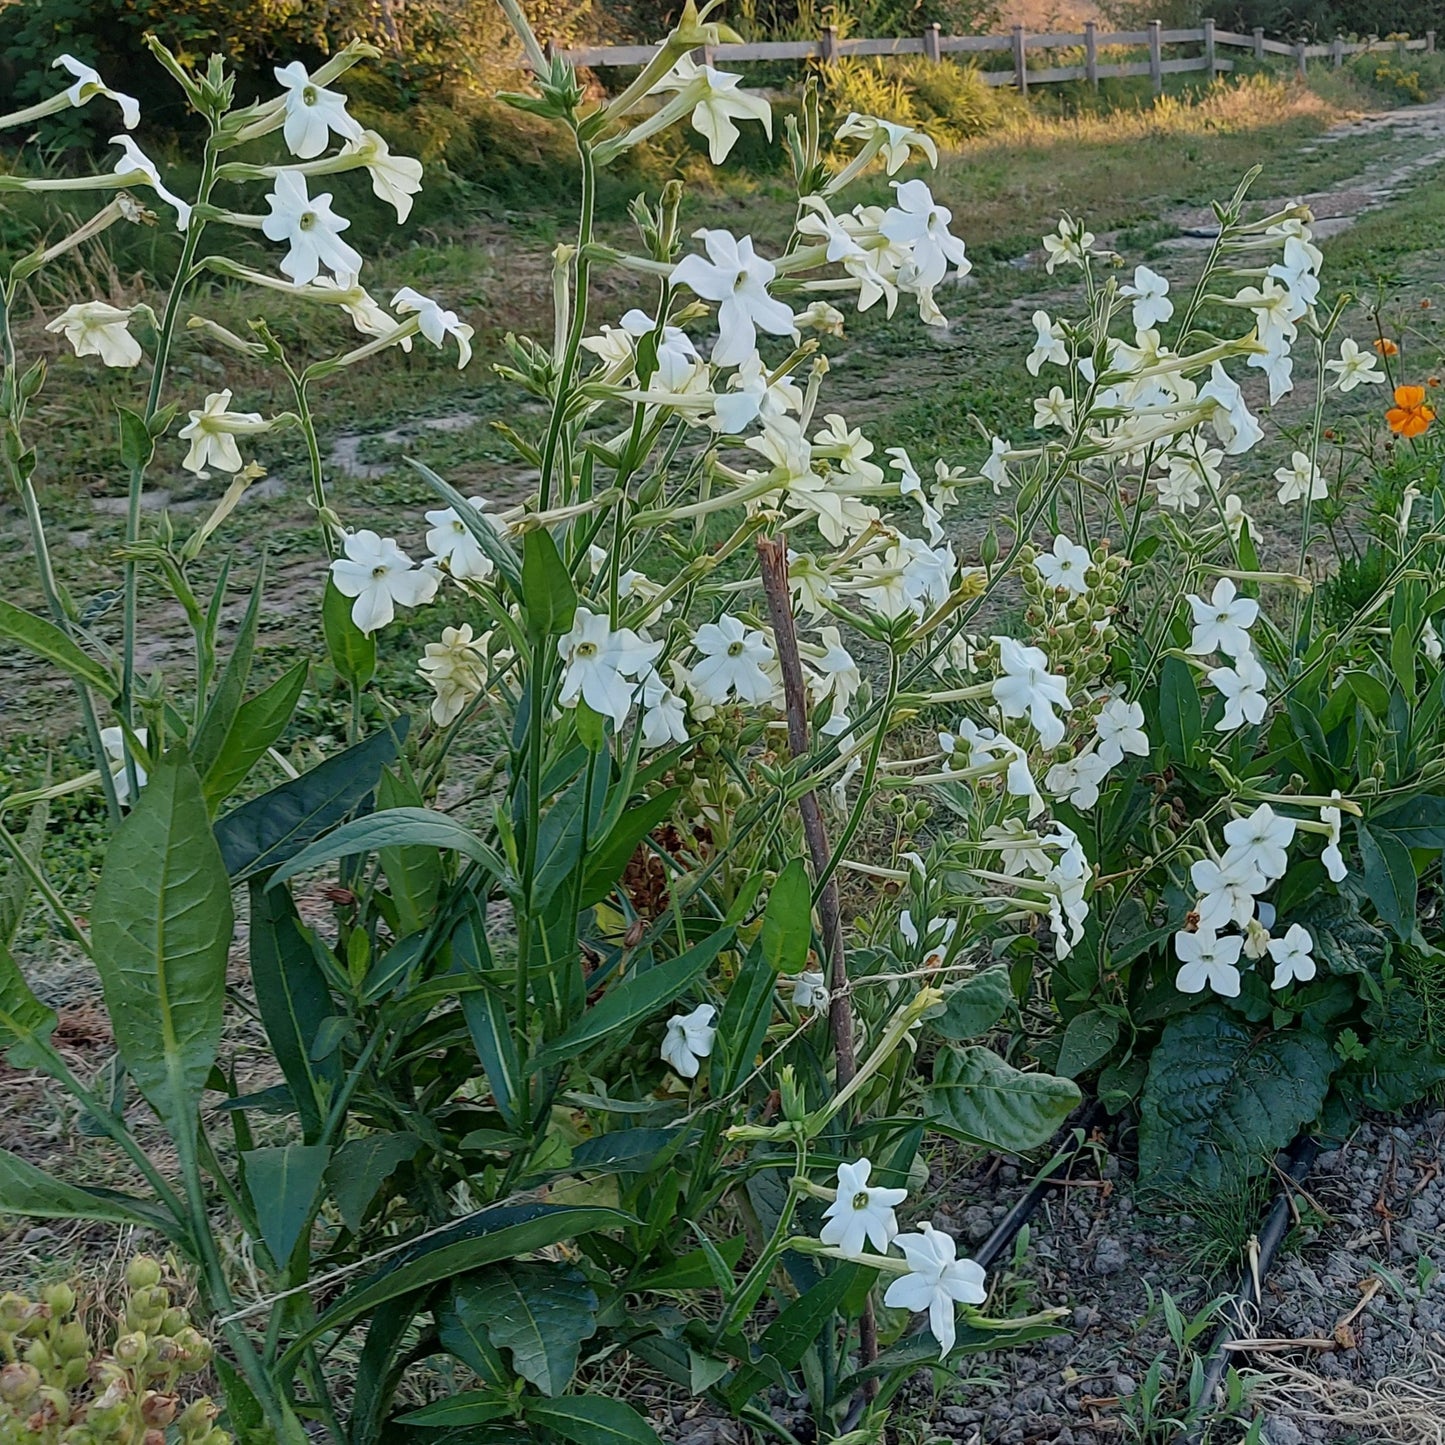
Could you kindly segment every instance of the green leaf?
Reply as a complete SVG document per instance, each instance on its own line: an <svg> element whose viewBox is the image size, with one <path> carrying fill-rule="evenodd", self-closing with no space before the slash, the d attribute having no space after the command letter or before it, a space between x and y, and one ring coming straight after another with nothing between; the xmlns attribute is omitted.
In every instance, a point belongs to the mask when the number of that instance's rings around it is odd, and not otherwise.
<svg viewBox="0 0 1445 1445"><path fill-rule="evenodd" d="M1171 656L1165 658L1160 671L1159 711L1162 735L1170 760L1187 765L1202 735L1203 726L1200 697L1193 671L1183 659Z"/></svg>
<svg viewBox="0 0 1445 1445"><path fill-rule="evenodd" d="M183 746L175 745L163 756L106 853L92 909L94 953L118 1051L129 1075L174 1134L195 1129L196 1111L219 1048L223 1024L227 957L234 924L229 879L212 831L200 781Z"/></svg>
<svg viewBox="0 0 1445 1445"><path fill-rule="evenodd" d="M1077 1015L1068 1022L1062 1041L1060 1055L1055 1067L1058 1074L1066 1078L1075 1079L1092 1069L1105 1058L1118 1042L1121 1030L1121 1023L1118 1017L1095 1008Z"/></svg>
<svg viewBox="0 0 1445 1445"><path fill-rule="evenodd" d="M242 1156L244 1174L263 1238L277 1268L283 1270L319 1202L322 1185L332 1151L328 1145L291 1144L248 1151Z"/></svg>
<svg viewBox="0 0 1445 1445"><path fill-rule="evenodd" d="M597 1296L583 1274L572 1266L556 1261L506 1263L481 1271L457 1288L469 1294L472 1306L489 1321L488 1332L494 1346L509 1353L516 1373L548 1396L562 1395L575 1373L581 1343L597 1331Z"/></svg>
<svg viewBox="0 0 1445 1445"><path fill-rule="evenodd" d="M1417 907L1418 880L1409 848L1390 832L1372 830L1362 820L1355 825L1362 861L1361 881L1382 923L1399 937L1408 939L1414 931Z"/></svg>
<svg viewBox="0 0 1445 1445"><path fill-rule="evenodd" d="M461 1001L462 1012L498 1111L510 1129L519 1129L528 1092L517 1050L506 998L490 987L485 985L463 995Z"/></svg>
<svg viewBox="0 0 1445 1445"><path fill-rule="evenodd" d="M770 892L763 919L760 938L762 956L774 973L791 976L803 971L807 962L812 935L812 895L808 872L802 860L794 857L780 872Z"/></svg>
<svg viewBox="0 0 1445 1445"><path fill-rule="evenodd" d="M1388 832L1409 848L1445 849L1445 795L1420 795L1378 813L1372 813L1369 822L1370 830Z"/></svg>
<svg viewBox="0 0 1445 1445"><path fill-rule="evenodd" d="M995 1026L1005 1014L1013 998L1008 968L997 965L969 978L946 991L943 1011L927 1019L929 1027L946 1039L962 1041L977 1038Z"/></svg>
<svg viewBox="0 0 1445 1445"><path fill-rule="evenodd" d="M375 635L362 632L352 619L351 613L354 599L342 595L328 574L325 588L322 611L323 631L329 657L339 677L350 686L359 689L364 688L375 674L377 661L377 645Z"/></svg>
<svg viewBox="0 0 1445 1445"><path fill-rule="evenodd" d="M203 772L203 785L208 804L213 811L236 791L255 765L282 736L294 713L309 674L309 665L303 660L259 693L242 703L221 743L214 762Z"/></svg>
<svg viewBox="0 0 1445 1445"><path fill-rule="evenodd" d="M1389 690L1376 678L1363 670L1349 670L1343 673L1341 680L1349 690L1377 719L1384 719L1388 713L1390 700Z"/></svg>
<svg viewBox="0 0 1445 1445"><path fill-rule="evenodd" d="M1378 976L1389 950L1388 938L1378 927L1364 919L1356 902L1347 895L1320 893L1303 906L1291 912L1289 919L1306 927L1314 940L1314 957L1332 974L1342 976L1365 974Z"/></svg>
<svg viewBox="0 0 1445 1445"><path fill-rule="evenodd" d="M1445 1053L1426 1042L1413 1046L1408 1041L1396 1039L1377 1039L1372 1040L1366 1062L1350 1070L1350 1082L1367 1108L1388 1113L1398 1113L1420 1100L1445 1081Z"/></svg>
<svg viewBox="0 0 1445 1445"><path fill-rule="evenodd" d="M605 1036L625 1037L628 1030L640 1020L649 1017L679 997L710 965L733 938L734 929L725 926L680 956L609 988L598 1003L587 1010L575 1025L531 1058L529 1068L534 1071L575 1059L584 1048Z"/></svg>
<svg viewBox="0 0 1445 1445"><path fill-rule="evenodd" d="M264 590L264 563L263 575L253 588L240 625L233 640L226 663L207 702L200 721L189 741L193 763L204 779L214 763L240 709L251 670ZM217 585L213 607L219 604L228 574L228 565Z"/></svg>
<svg viewBox="0 0 1445 1445"><path fill-rule="evenodd" d="M387 1301L488 1265L547 1247L594 1230L620 1228L634 1221L619 1211L598 1206L571 1206L527 1204L482 1209L402 1252L327 1310L287 1348L277 1366L284 1375L292 1371L305 1348L332 1330L343 1330Z"/></svg>
<svg viewBox="0 0 1445 1445"><path fill-rule="evenodd" d="M359 1233L367 1210L382 1185L400 1165L413 1159L423 1145L416 1135L399 1132L388 1132L369 1135L348 1141L336 1150L327 1171L331 1193L344 1223L354 1233Z"/></svg>
<svg viewBox="0 0 1445 1445"><path fill-rule="evenodd" d="M1257 1033L1219 1005L1211 1004L1170 1021L1153 1053L1141 1105L1140 1181L1161 1191L1174 1191L1186 1182L1201 1190L1218 1191L1264 1167L1268 1157L1291 1142L1301 1127L1317 1118L1329 1089L1334 1062L1328 1039L1301 1029Z"/></svg>
<svg viewBox="0 0 1445 1445"><path fill-rule="evenodd" d="M524 542L521 580L527 633L536 642L567 633L572 627L578 601L572 579L549 532L541 526L527 533Z"/></svg>
<svg viewBox="0 0 1445 1445"><path fill-rule="evenodd" d="M840 1397L852 1394L868 1379L881 1377L900 1371L935 1366L956 1370L967 1355L1007 1350L1045 1339L1067 1337L1070 1331L1058 1326L1045 1324L1022 1325L1012 1328L982 1328L961 1320L956 1325L955 1346L946 1359L940 1360L939 1343L929 1331L922 1331L899 1342L881 1353L872 1364L847 1376L836 1388Z"/></svg>
<svg viewBox="0 0 1445 1445"><path fill-rule="evenodd" d="M418 1428L457 1428L480 1425L507 1418L513 1413L513 1402L507 1399L499 1400L494 1393L486 1390L469 1390L433 1402L420 1409L398 1417L397 1423Z"/></svg>
<svg viewBox="0 0 1445 1445"><path fill-rule="evenodd" d="M123 406L117 406L119 426L119 447L122 463L131 472L143 472L150 462L154 452L154 439L144 418L134 411Z"/></svg>
<svg viewBox="0 0 1445 1445"><path fill-rule="evenodd" d="M511 1383L512 1375L504 1359L492 1343L487 1322L482 1312L476 1307L466 1279L453 1283L446 1298L436 1310L436 1320L439 1340L444 1349L461 1361L482 1380L504 1385Z"/></svg>
<svg viewBox="0 0 1445 1445"><path fill-rule="evenodd" d="M36 998L7 947L0 941L0 1054L5 1054L13 1066L21 1069L46 1068L46 1060L52 1052L49 1041L58 1021L56 1013Z"/></svg>
<svg viewBox="0 0 1445 1445"><path fill-rule="evenodd" d="M580 903L585 908L603 900L617 883L638 845L652 830L671 816L683 789L676 787L667 789L626 812L603 840L589 850Z"/></svg>
<svg viewBox="0 0 1445 1445"><path fill-rule="evenodd" d="M257 1005L271 1049L289 1087L307 1142L313 1142L319 1135L338 1073L334 1057L318 1065L312 1060L315 1043L323 1024L335 1012L327 980L303 928L288 890L267 888L262 880L253 878L249 885L250 913L249 958Z"/></svg>
<svg viewBox="0 0 1445 1445"><path fill-rule="evenodd" d="M521 568L515 553L506 539L466 498L429 467L414 458L406 457L406 461L457 514L459 518L515 594L521 596Z"/></svg>
<svg viewBox="0 0 1445 1445"><path fill-rule="evenodd" d="M33 885L31 877L24 867L13 861L0 883L0 946L12 947L31 899ZM49 804L43 800L31 809L24 829L17 840L20 853L38 868L41 862L49 816Z"/></svg>
<svg viewBox="0 0 1445 1445"><path fill-rule="evenodd" d="M699 1248L661 1266L628 1287L639 1291L672 1292L686 1292L717 1287L713 1264L706 1250ZM747 1247L746 1235L739 1234L716 1244L715 1251L723 1260L729 1271L735 1269Z"/></svg>
<svg viewBox="0 0 1445 1445"><path fill-rule="evenodd" d="M623 1401L596 1394L555 1399L526 1399L526 1413L529 1420L578 1445L660 1445L659 1437L641 1414Z"/></svg>
<svg viewBox="0 0 1445 1445"><path fill-rule="evenodd" d="M986 1047L942 1049L935 1062L930 1099L931 1108L946 1124L1005 1152L1023 1153L1046 1144L1081 1099L1080 1089L1071 1081L1046 1074L1020 1072Z"/></svg>
<svg viewBox="0 0 1445 1445"><path fill-rule="evenodd" d="M52 622L0 598L0 637L8 638L27 651L55 665L70 677L109 699L118 693L117 683L101 664L87 655L64 630Z"/></svg>
<svg viewBox="0 0 1445 1445"><path fill-rule="evenodd" d="M281 864L364 803L374 790L381 768L394 760L406 734L409 720L403 717L379 732L225 815L216 822L214 831L232 881L239 881Z"/></svg>
<svg viewBox="0 0 1445 1445"><path fill-rule="evenodd" d="M92 1220L107 1223L153 1227L155 1222L144 1210L144 1201L136 1200L133 1207L120 1195L108 1192L100 1194L57 1180L9 1151L0 1149L0 1213L39 1218Z"/></svg>
<svg viewBox="0 0 1445 1445"><path fill-rule="evenodd" d="M495 879L505 876L505 864L476 833L441 813L424 808L404 807L371 814L343 825L295 854L274 873L269 886L275 886L297 874L340 858L403 847L426 847L452 850L484 866Z"/></svg>
<svg viewBox="0 0 1445 1445"><path fill-rule="evenodd" d="M423 928L430 922L442 882L441 862L434 846L395 846L378 850L379 861L397 912L398 924L402 933L413 933ZM377 807L382 811L404 808L422 808L422 798L415 784L400 778L390 770L383 770L377 792Z"/></svg>

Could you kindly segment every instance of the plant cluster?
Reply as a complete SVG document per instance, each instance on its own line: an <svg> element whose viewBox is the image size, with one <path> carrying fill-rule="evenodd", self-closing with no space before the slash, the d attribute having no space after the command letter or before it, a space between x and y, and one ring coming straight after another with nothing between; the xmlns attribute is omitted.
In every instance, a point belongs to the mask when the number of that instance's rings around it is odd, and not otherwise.
<svg viewBox="0 0 1445 1445"><path fill-rule="evenodd" d="M354 170L405 220L423 171L353 119L335 82L368 51L358 42L320 68L277 67L278 95L244 107L220 58L198 73L151 46L206 130L198 191L183 198L127 133L115 171L56 180L0 177L0 189L114 195L60 242L9 262L5 283L4 466L29 522L49 617L0 601L0 632L75 681L94 771L4 802L7 810L98 787L114 827L94 898L80 917L21 839L0 842L100 977L124 1073L176 1142L180 1179L163 1176L119 1107L78 1081L50 1041L56 1019L0 950L0 1048L66 1089L130 1161L146 1193L93 1192L0 1154L0 1208L158 1227L190 1262L225 1347L216 1357L234 1435L301 1445L312 1428L359 1445L404 1431L473 1431L479 1439L655 1441L641 1412L597 1386L603 1362L625 1354L770 1438L878 1439L910 1373L1053 1332L1055 1312L995 1319L985 1276L920 1204L941 1143L1024 1152L1046 1144L1096 1072L1107 1103L1139 1109L1149 1178L1212 1184L1250 1170L1327 1105L1406 1097L1444 1076L1404 970L1428 956L1417 883L1438 868L1439 648L1441 498L1413 483L1374 544L1374 589L1337 619L1313 551L1340 487L1319 469L1325 397L1385 382L1376 354L1341 336L1303 206L1251 217L1242 184L1190 294L1143 265L1127 279L1075 218L1044 239L1048 270L1081 278L1080 315L1033 315L1029 372L1047 380L1026 440L982 433L935 459L879 446L826 400L828 347L854 310L914 308L927 326L971 264L950 212L912 168L937 156L928 134L859 112L826 134L815 87L782 135L798 201L792 236L777 256L721 228L684 235L680 185L634 203L631 250L595 235L598 176L668 127L690 123L719 165L772 107L690 53L732 37L692 5L631 85L596 104L506 1L537 82L510 103L560 128L577 153L578 231L553 251L553 334L507 341L499 372L539 406L504 430L536 488L519 502L467 497L419 464L417 542L380 535L328 495L313 406L330 376L424 342L470 361L472 328L434 299L405 288L380 305L323 177ZM139 192L184 236L174 287L157 308L79 301L49 321L79 355L148 378L143 406L119 414L129 501L118 643L54 582L30 436L45 370L15 356L13 319L25 279L112 226L155 221ZM222 549L259 438L288 427L305 439L318 526L319 638L350 695L348 747L264 792L248 781L288 728L310 664L253 687L265 579L236 579ZM1275 402L1293 390L1296 355L1313 358L1313 415L1274 482L1299 531L1298 555L1275 556L1226 476L1266 435L1239 382L1252 369ZM215 274L346 315L361 339L339 355L258 324L244 337L207 318L198 282ZM445 594L464 614L416 659L432 703L413 719L378 680L386 629ZM191 397L170 358L183 343L276 366L294 404L267 417L226 389ZM140 506L157 454L226 488L189 536ZM140 675L142 585L179 605L194 638L191 674ZM134 103L68 55L69 87L0 122L15 126L102 98L132 120ZM263 1027L280 1080L248 1092L225 1045L228 1009ZM599 317L594 277L609 267L652 289L650 307ZM248 987L227 989L235 889L248 905ZM1395 394L1403 447L1435 445L1424 402ZM258 233L276 247L276 274L226 254L225 238ZM874 166L891 178L890 203L848 205L848 188ZM949 522L966 511L990 518L964 556ZM233 592L247 603L229 644L220 623Z"/></svg>

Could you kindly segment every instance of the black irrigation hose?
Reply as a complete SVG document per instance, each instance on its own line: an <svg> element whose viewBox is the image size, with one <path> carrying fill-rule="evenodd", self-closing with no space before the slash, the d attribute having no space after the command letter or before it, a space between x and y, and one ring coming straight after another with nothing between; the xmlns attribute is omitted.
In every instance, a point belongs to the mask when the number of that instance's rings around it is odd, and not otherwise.
<svg viewBox="0 0 1445 1445"><path fill-rule="evenodd" d="M1226 1347L1242 1328L1248 1330L1248 1309L1263 1307L1259 1291L1293 1220L1292 1196L1307 1176L1321 1149L1313 1137L1302 1136L1290 1147L1283 1169L1284 1179L1263 1226L1256 1237L1258 1250L1253 1267L1246 1266L1226 1312L1226 1321L1215 1334L1208 1353L1202 1388L1177 1445L1201 1445L1215 1409L1214 1397L1224 1379L1231 1359Z"/></svg>

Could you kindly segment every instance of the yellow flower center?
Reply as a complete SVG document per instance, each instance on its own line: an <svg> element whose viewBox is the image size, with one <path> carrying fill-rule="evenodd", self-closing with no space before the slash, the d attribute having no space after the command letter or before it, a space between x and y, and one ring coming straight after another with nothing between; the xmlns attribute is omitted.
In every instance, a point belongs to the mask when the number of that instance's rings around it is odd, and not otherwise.
<svg viewBox="0 0 1445 1445"><path fill-rule="evenodd" d="M852 1203L854 1209L858 1211L866 1210L869 1206L870 1200L868 1190L860 1190L854 1195Z"/></svg>

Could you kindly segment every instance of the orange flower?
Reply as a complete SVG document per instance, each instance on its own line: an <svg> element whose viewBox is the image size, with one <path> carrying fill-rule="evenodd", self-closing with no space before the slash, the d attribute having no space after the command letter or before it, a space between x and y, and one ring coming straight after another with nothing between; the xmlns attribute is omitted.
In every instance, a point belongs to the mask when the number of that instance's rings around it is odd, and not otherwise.
<svg viewBox="0 0 1445 1445"><path fill-rule="evenodd" d="M1386 420L1391 430L1402 437L1412 438L1423 434L1435 419L1435 412L1426 403L1426 392L1422 386L1400 386L1395 389L1394 398L1396 405L1386 412Z"/></svg>
<svg viewBox="0 0 1445 1445"><path fill-rule="evenodd" d="M1397 355L1399 351L1397 344L1388 338L1381 337L1373 343L1375 351L1384 358Z"/></svg>

